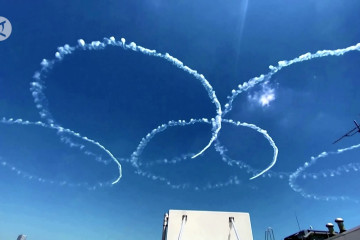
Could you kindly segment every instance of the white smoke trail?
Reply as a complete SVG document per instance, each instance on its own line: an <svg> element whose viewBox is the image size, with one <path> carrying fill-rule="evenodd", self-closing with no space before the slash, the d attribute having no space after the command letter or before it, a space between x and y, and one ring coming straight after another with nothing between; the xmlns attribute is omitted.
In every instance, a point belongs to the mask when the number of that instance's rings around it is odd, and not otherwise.
<svg viewBox="0 0 360 240"><path fill-rule="evenodd" d="M262 175L266 172L270 170L276 163L278 154L278 149L275 143L266 130L262 129L254 124L251 124L243 122L236 122L230 119L231 120L225 119L223 119L223 122L229 123L234 125L237 126L241 126L250 128L260 133L266 138L273 149L274 154L273 155L273 159L269 166L267 167L263 170L251 177L250 180L252 180ZM220 151L222 149L216 149Z"/></svg>
<svg viewBox="0 0 360 240"><path fill-rule="evenodd" d="M360 170L360 163L351 163L344 165L340 166L335 169L329 169L321 170L320 172L316 173L304 173L301 175L303 179L310 178L315 179L331 177L338 176L342 175L344 173L348 173L352 171L356 172Z"/></svg>
<svg viewBox="0 0 360 240"><path fill-rule="evenodd" d="M154 181L158 181L163 182L168 186L173 189L192 189L196 191L203 190L203 191L225 187L232 185L241 185L242 183L237 176L233 176L229 177L227 181L223 182L209 183L203 186L193 185L189 183L178 184L174 184L168 179L164 177L158 176L151 173L140 170L137 170L135 173L143 177L145 177Z"/></svg>
<svg viewBox="0 0 360 240"><path fill-rule="evenodd" d="M95 190L101 187L107 187L112 186L112 182L99 182L95 184L91 185L90 184L85 182L77 183L73 183L66 181L56 181L33 175L26 172L5 161L0 158L0 166L7 168L12 172L17 175L27 180L32 181L36 181L40 183L50 184L51 185L64 186L80 188L85 188L89 190Z"/></svg>
<svg viewBox="0 0 360 240"><path fill-rule="evenodd" d="M228 97L229 101L225 105L225 110L222 112L221 104L217 98L215 92L207 79L196 71L185 65L178 59L166 53L162 54L152 50L139 46L132 42L128 45L123 37L120 41L116 41L114 37L106 38L102 41L95 41L88 43L81 39L78 40L78 45L74 46L66 45L59 47L54 59L49 60L43 59L41 63L41 69L33 74L34 82L31 83L30 89L33 96L36 107L39 111L40 117L47 122L31 122L20 119L7 119L3 118L0 122L6 124L35 125L52 129L56 129L61 141L72 147L76 147L83 151L85 155L94 157L96 161L108 164L110 160L105 160L101 157L85 149L85 145L73 142L69 136L75 137L90 143L102 149L118 167L119 171L119 175L117 179L111 183L100 183L95 187L111 185L117 183L120 179L122 175L122 170L120 162L129 162L136 168L136 173L147 178L164 182L171 187L177 189L189 188L190 183L178 184L173 184L167 179L142 170L141 166L151 166L155 164L175 164L188 159L191 155L183 155L180 157L169 160L166 159L144 164L138 160L140 156L147 145L157 133L164 132L167 128L175 126L185 126L200 123L212 124L212 135L207 145L199 152L191 156L192 159L200 155L214 143L214 147L221 157L224 162L231 166L236 166L242 169L246 169L247 173L254 175L250 179L254 179L260 176L267 177L278 177L282 179L289 176L289 185L295 191L308 198L327 200L348 199L347 197L321 196L306 193L302 188L295 184L296 179L300 176L304 178L311 177L315 179L319 177L326 177L333 174L338 175L351 170L357 171L360 165L355 163L340 167L335 170L324 170L318 173L303 173L305 169L315 163L318 159L323 158L331 154L340 154L346 151L352 150L360 147L360 144L348 148L340 149L335 152L324 152L316 157L312 157L311 161L305 163L303 167L298 168L294 173L276 173L269 170L276 164L278 153L278 149L275 143L266 130L260 128L253 124L238 122L230 119L222 119L232 108L233 101L239 94L248 90L259 83L270 80L272 76L283 68L293 64L317 58L329 56L339 56L355 50L360 51L360 43L346 48L334 50L324 50L313 53L307 53L288 61L279 61L277 66L269 66L270 71L239 85L237 90L232 90L232 95ZM142 139L136 149L131 155L129 159L116 159L111 152L98 142L83 136L69 129L64 128L57 124L49 109L47 99L44 93L46 74L53 68L55 64L60 63L66 55L72 54L78 50L102 50L108 46L114 46L151 56L161 58L173 64L177 67L199 80L207 92L210 99L216 108L216 116L212 119L197 119L173 121L161 125L154 129ZM242 162L230 159L225 153L225 147L221 146L217 138L222 126L222 122L230 123L236 126L241 126L250 128L262 134L270 144L273 149L273 158L268 167L263 170L258 170L254 169L249 165ZM208 183L205 187L193 186L195 190L205 189L204 190L222 187L232 184L242 184L236 176L232 176L225 182L220 182L213 184ZM30 175L3 161L2 166L6 167L20 175L29 179L34 179L40 182L47 182L54 184L55 182ZM62 185L77 186L76 184L62 182L58 184ZM77 185L89 187L87 184Z"/></svg>
<svg viewBox="0 0 360 240"><path fill-rule="evenodd" d="M212 87L206 78L201 74L182 63L181 61L167 53L165 54L158 53L154 50L147 49L141 46L137 46L133 41L128 45L123 37L120 41L116 41L114 37L109 38L105 38L102 42L98 41L94 41L90 43L85 43L84 39L78 39L78 46L70 46L67 44L62 47L58 47L58 50L55 54L55 59L49 60L43 59L41 63L41 70L36 72L33 77L35 81L31 83L30 89L34 98L34 101L39 111L40 117L46 120L49 124L53 124L55 120L52 116L49 110L46 97L43 91L44 89L44 74L48 72L55 64L62 61L66 55L70 55L77 50L101 50L109 46L115 46L120 47L126 50L131 50L136 52L140 52L146 55L161 58L175 65L175 66L188 73L200 81L207 92L210 99L216 108L216 116L212 122L212 137L206 146L191 158L194 158L200 155L209 148L216 138L221 128L221 118L222 112L221 105Z"/></svg>
<svg viewBox="0 0 360 240"><path fill-rule="evenodd" d="M75 137L83 140L98 147L106 153L118 167L119 176L111 184L115 184L121 179L122 175L122 169L121 165L117 159L115 158L111 152L98 142L94 140L88 138L88 137L80 135L80 134L69 129L67 129L55 124L47 124L39 121L37 122L31 122L26 120L20 119L15 119L15 120L11 118L7 119L3 117L0 121L0 123L6 124L10 124L31 125L38 126L51 129L57 130L58 133L65 133ZM79 147L81 150L85 148L85 146L80 144L77 145L71 142L72 145L69 146Z"/></svg>
<svg viewBox="0 0 360 240"><path fill-rule="evenodd" d="M284 179L290 176L292 172L276 172L269 170L268 170L260 175L258 174L263 171L262 170L256 169L247 164L240 160L236 160L232 159L224 153L228 151L225 147L221 145L221 144L218 138L215 142L214 146L216 150L220 154L222 161L223 161L230 166L235 166L242 170L244 170L249 174L251 174L255 176L251 178L248 180L252 180L258 177L263 176L261 177L275 178Z"/></svg>
<svg viewBox="0 0 360 240"><path fill-rule="evenodd" d="M189 154L183 154L180 156L169 159L165 158L166 159L160 159L150 162L146 162L144 163L140 162L139 164L140 166L143 165L146 167L148 167L161 164L170 165L174 165L189 159L195 154L191 153Z"/></svg>
<svg viewBox="0 0 360 240"><path fill-rule="evenodd" d="M320 159L326 158L330 155L337 155L355 149L360 148L360 143L346 148L338 149L337 151L327 152L323 152L319 154L319 155L315 157L311 157L311 159L309 162L305 162L303 166L299 167L295 172L290 175L289 180L289 185L294 191L299 193L302 196L306 198L311 198L317 200L327 200L325 201L334 200L350 200L355 202L359 202L346 196L319 196L315 194L310 193L306 193L305 190L295 183L296 179L300 176L308 176L302 174L305 170L316 163ZM350 169L343 166L335 170L330 170L330 176L332 174L341 175L342 172ZM323 171L317 174L310 174L315 179L317 179L319 175L323 175L322 176L327 178L326 171ZM359 164L353 164L353 163L348 165L348 167L353 167L354 171L357 171Z"/></svg>
<svg viewBox="0 0 360 240"><path fill-rule="evenodd" d="M154 175L150 173L146 172L139 167L144 164L138 161L140 156L147 145L157 134L164 131L170 127L179 126L184 126L193 125L199 123L205 123L209 124L213 122L205 118L201 119L191 119L188 121L182 120L174 121L170 121L166 124L163 124L155 128L142 139L136 149L132 154L130 159L132 164L137 170L136 170L138 174L156 180L166 181L169 186L171 183L169 180L159 176ZM266 130L264 130L253 124L238 122L231 120L226 119L222 119L223 122L232 124L236 126L241 126L250 128L260 133L267 139L274 151L273 159L269 166L264 169L259 171L256 170L250 171L247 172L255 175L249 179L252 180L262 175L271 169L275 164L277 159L278 153L278 149L275 143ZM221 156L224 156L224 152L219 145L215 143L215 149L219 152ZM184 155L183 157L171 162L174 164L187 159L187 155ZM243 163L238 162L236 165L241 166L248 169L252 169L251 167ZM169 162L164 160L160 161L158 160L158 164L159 162L165 164ZM217 183L217 187L223 184L221 183ZM230 165L231 167L230 161L226 161ZM153 163L151 164L148 163L147 165L153 165Z"/></svg>
<svg viewBox="0 0 360 240"><path fill-rule="evenodd" d="M355 45L351 46L345 48L333 50L320 50L315 53L307 53L295 58L291 60L287 60L279 61L277 67L270 65L269 67L270 71L266 74L261 74L260 76L252 78L248 81L238 85L238 89L236 90L234 89L231 91L232 95L228 97L229 101L225 104L223 113L222 117L232 110L232 106L233 102L237 96L241 93L246 91L250 89L259 83L269 81L273 75L282 69L282 68L287 67L293 64L310 60L316 58L331 56L340 56L352 51L360 51L360 42ZM296 178L300 175L301 172L305 170L309 166L307 161L302 168L301 166L297 171L289 175L289 183L291 188L295 191L300 193L303 197L325 200L336 200L340 199L344 200L348 200L350 199L340 196L341 197L331 196L324 196L320 197L313 194L306 194L299 186L294 183ZM230 160L227 156L223 155L223 160L235 163L240 166L247 168L249 172L255 171L249 166L241 162ZM338 154L342 153L342 152L354 149L358 147L358 144L353 146L345 149L340 149L335 153ZM324 152L323 155L321 154L314 160L311 161L311 165L319 158L325 157L329 154L334 154L335 152L328 153ZM283 173L278 176L285 177L288 173ZM272 173L268 173L267 175L262 175L270 177ZM311 174L316 178L318 176L315 174ZM220 155L225 153L220 151ZM356 169L356 165L352 165L355 169ZM324 172L322 172L322 175L327 174ZM334 172L338 173L341 171L336 171Z"/></svg>
<svg viewBox="0 0 360 240"><path fill-rule="evenodd" d="M277 66L269 66L270 71L267 73L253 78L242 84L239 84L237 90L233 89L231 93L232 95L228 97L229 101L225 104L223 114L222 116L225 116L232 109L232 105L235 98L241 93L248 90L256 85L261 82L268 81L270 80L272 76L283 68L287 67L293 64L310 60L316 58L331 56L340 56L352 51L360 51L360 42L355 45L351 46L345 48L333 50L320 50L315 53L307 53L295 58L291 60L287 60L279 61Z"/></svg>
<svg viewBox="0 0 360 240"><path fill-rule="evenodd" d="M138 160L143 151L147 145L155 135L166 130L167 128L175 126L183 126L192 125L198 123L210 123L209 119L204 118L202 119L190 119L190 121L180 120L176 121L172 120L170 121L166 124L159 125L159 126L155 128L143 138L142 139L138 145L136 149L131 155L131 162L134 167L139 168L139 164Z"/></svg>

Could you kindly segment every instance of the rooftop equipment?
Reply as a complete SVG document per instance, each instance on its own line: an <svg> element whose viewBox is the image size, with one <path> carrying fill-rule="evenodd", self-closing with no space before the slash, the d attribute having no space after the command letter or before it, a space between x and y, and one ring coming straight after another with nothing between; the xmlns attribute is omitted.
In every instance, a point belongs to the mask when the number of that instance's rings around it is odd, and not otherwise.
<svg viewBox="0 0 360 240"><path fill-rule="evenodd" d="M338 225L340 233L342 233L346 231L346 230L343 223L345 221L341 218L336 218L335 221Z"/></svg>
<svg viewBox="0 0 360 240"><path fill-rule="evenodd" d="M347 231L345 228L343 222L345 221L341 218L336 218L335 221L338 225L339 229L339 233L335 232L334 228L334 224L330 223L327 223L326 226L328 229L328 231L321 231L309 229L310 230L303 230L296 233L285 238L283 239L286 240L321 240L325 239L330 240L359 240L360 238L360 226L354 228Z"/></svg>

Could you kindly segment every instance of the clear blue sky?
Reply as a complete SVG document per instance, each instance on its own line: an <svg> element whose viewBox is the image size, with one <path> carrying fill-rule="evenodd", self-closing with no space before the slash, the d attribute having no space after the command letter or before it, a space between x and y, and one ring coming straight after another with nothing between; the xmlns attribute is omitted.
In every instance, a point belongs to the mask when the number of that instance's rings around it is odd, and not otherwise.
<svg viewBox="0 0 360 240"><path fill-rule="evenodd" d="M270 80L256 86L238 96L226 118L254 124L267 131L279 150L277 164L264 176L249 181L253 174L235 166L231 167L226 164L212 146L202 155L194 159L187 158L175 164L164 164L165 160L184 159L187 154L195 153L207 144L211 136L211 125L201 123L183 127L173 127L156 135L147 145L139 159L142 170L184 187L180 189L171 188L164 182L135 174L136 169L127 161L143 137L156 127L171 120L185 120L215 117L216 111L200 81L163 59L147 56L117 47L110 47L100 51L76 51L42 74L45 98L40 103L47 106L56 124L97 141L121 161L124 174L116 185L99 187L99 183L112 181L117 178L117 167L104 150L79 138L68 135L58 135L56 129L42 126L0 123L0 239L15 239L19 233L27 234L29 240L64 239L110 240L129 239L160 239L163 214L171 209L250 212L254 239L261 240L267 227L273 228L277 240L298 231L295 212L302 228L325 229L325 224L343 216L347 228L359 226L359 150L355 149L322 158L299 174L294 183L301 189L302 195L290 187L289 176L314 156L359 144L360 133L333 145L333 141L354 127L353 119L360 119L359 101L360 51L354 51L338 57L326 57L292 65L275 74ZM1 15L12 22L12 35L7 40L0 42L0 117L48 123L46 118L41 118L30 89L34 74L41 69L40 63L43 58L54 59L57 47L66 45L77 46L79 38L89 42L113 36L118 40L123 37L144 47L170 54L205 76L214 89L223 108L232 89L252 78L269 72L269 65L277 66L278 61L292 59L308 52L314 53L318 50L347 48L360 42L360 2L356 0L340 1L299 0L288 2L282 0L176 1L163 0L125 1L9 1L1 0ZM273 149L263 135L251 129L224 123L218 138L230 159L246 163L258 172L269 165L273 157ZM61 136L69 137L71 141L84 146L82 151L59 140ZM232 178L232 185L216 187L219 183L228 183ZM98 162L95 155L110 163ZM86 189L91 185L98 186L96 190ZM334 198L327 201L323 199L330 196Z"/></svg>

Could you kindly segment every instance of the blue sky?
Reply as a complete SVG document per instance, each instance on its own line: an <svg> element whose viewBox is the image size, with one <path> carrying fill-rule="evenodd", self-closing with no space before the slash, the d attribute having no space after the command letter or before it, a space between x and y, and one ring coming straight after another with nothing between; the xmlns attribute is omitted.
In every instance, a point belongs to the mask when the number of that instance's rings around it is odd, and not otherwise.
<svg viewBox="0 0 360 240"><path fill-rule="evenodd" d="M249 181L254 173L266 168L273 159L273 149L263 134L249 128L240 127L224 122L218 138L228 158L251 166L254 172L227 165L212 145L204 154L194 159L189 158L207 145L212 133L211 125L202 123L171 127L153 137L139 157L142 169L156 178L140 176L129 160L142 138L160 125L173 120L210 119L216 116L216 108L199 80L162 58L153 57L119 47L109 46L103 50L74 51L42 73L45 98L40 103L47 107L57 126L49 127L49 118L41 118L30 89L34 74L41 69L40 63L44 58L51 60L60 45L79 46L78 40L83 39L87 43L114 36L118 42L122 38L163 54L168 53L205 76L213 88L223 108L233 89L252 78L269 72L269 65L277 66L278 61L293 59L308 52L326 49L342 49L360 43L360 3L356 1L294 1L290 4L283 1L174 1L152 0L148 1L61 1L3 2L1 14L12 22L12 35L0 44L0 118L23 119L22 123L0 124L0 238L15 239L18 234L25 233L29 239L64 239L160 239L163 214L171 209L250 212L254 239L263 239L265 228L272 227L278 240L297 231L296 212L302 228L313 227L320 230L337 217L344 217L347 228L358 226L359 199L359 150L355 149L322 157L301 172L294 182L302 191L302 195L290 187L289 176L324 151L328 153L359 144L359 135L344 139L334 146L332 142L354 126L351 120L360 118L358 84L360 51L351 51L342 56L318 58L283 68L270 79L238 95L234 101L232 110L223 118L254 124L268 132L279 151L276 165L263 176ZM123 176L117 184L109 186L118 176L118 168L102 145L121 163ZM71 147L63 141L65 137L77 146ZM58 135L59 126L69 130ZM25 120L44 123L26 125ZM166 180L181 188L167 186ZM74 132L93 141L74 136ZM90 186L97 186L96 190L89 190ZM337 200L323 200L332 196ZM170 160L182 160L174 164Z"/></svg>

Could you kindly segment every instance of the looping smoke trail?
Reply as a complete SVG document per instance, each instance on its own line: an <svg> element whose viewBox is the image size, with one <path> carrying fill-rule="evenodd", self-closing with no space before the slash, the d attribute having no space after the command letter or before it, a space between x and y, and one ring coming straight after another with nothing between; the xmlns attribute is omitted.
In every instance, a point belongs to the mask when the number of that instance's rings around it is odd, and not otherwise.
<svg viewBox="0 0 360 240"><path fill-rule="evenodd" d="M247 164L240 160L235 160L226 155L227 149L222 145L221 144L219 139L217 139L214 145L215 149L220 155L222 160L230 166L236 166L240 169L245 169L247 173L254 175L255 176L249 179L251 180L260 176L265 177L271 178L275 177L281 179L283 179L290 176L291 172L274 172L268 169L270 169L275 163L273 162L277 160L278 150L278 148L272 143L270 143L274 141L268 139L269 136L266 136L264 133L264 137L268 140L270 144L273 148L274 153L273 160L269 167L265 168L269 170L265 170L260 170L252 168L249 164Z"/></svg>
<svg viewBox="0 0 360 240"><path fill-rule="evenodd" d="M330 155L336 155L352 150L359 148L360 148L360 144L358 144L346 148L338 149L337 151L327 152L324 151L317 156L315 157L311 157L311 159L309 162L305 162L303 166L299 167L295 172L290 175L289 180L289 185L294 191L299 193L302 196L306 198L311 198L317 200L327 200L325 201L334 200L349 200L358 203L358 200L355 200L350 198L346 196L319 196L315 194L307 193L306 194L305 190L295 183L296 179L308 168L313 165L320 159L328 157ZM342 170L341 166L337 171L333 171L334 173L339 174L340 174ZM325 172L321 172L320 174L321 174L325 177L326 177ZM356 164L350 164L347 166L352 166L356 167ZM317 175L312 174L312 176L316 176L317 179ZM305 176L307 175L302 175Z"/></svg>
<svg viewBox="0 0 360 240"><path fill-rule="evenodd" d="M237 176L230 176L227 181L223 182L222 181L214 183L207 183L206 185L202 186L195 185L188 183L176 184L172 183L170 179L160 176L158 176L152 173L141 170L143 169L137 168L138 169L134 172L137 174L143 177L156 181L164 182L166 185L173 189L188 189L190 188L196 191L201 190L207 190L220 188L232 185L238 185L242 184L242 183ZM155 162L148 163L144 163L144 165L151 166L155 164L174 164L178 163L182 161L191 159L191 155L187 154L180 157L177 157L171 160L158 160ZM140 167L143 163L139 163Z"/></svg>
<svg viewBox="0 0 360 240"><path fill-rule="evenodd" d="M143 165L147 167L148 167L161 164L174 165L179 163L185 160L191 159L191 157L195 154L191 153L189 154L182 154L181 156L172 158L173 159L166 159L168 158L163 159L159 159L151 162L142 163L140 162L139 164L140 166Z"/></svg>
<svg viewBox="0 0 360 240"><path fill-rule="evenodd" d="M91 139L85 136L80 135L80 134L69 129L64 128L58 125L52 124L46 124L42 122L38 121L39 122L32 122L25 120L19 119L15 119L9 118L11 119L1 118L0 123L7 124L33 125L56 130L57 130L58 133L65 133L75 137L83 140L98 147L104 151L111 159L111 160L115 162L118 167L119 175L112 183L113 184L117 183L120 180L122 176L122 168L120 162L115 158L111 152L98 142ZM77 144L77 145L71 142L71 146L78 147L82 150L84 150L85 146L81 144ZM88 151L84 152L88 155L96 155Z"/></svg>
<svg viewBox="0 0 360 240"><path fill-rule="evenodd" d="M159 126L155 128L143 138L142 139L138 145L136 149L131 155L130 159L132 164L135 168L139 168L139 164L138 160L144 149L151 140L151 139L155 137L155 135L166 130L167 128L175 126L183 126L192 125L198 123L210 123L209 119L204 118L202 119L190 119L190 121L180 120L176 121L172 120L170 121L166 124L159 125Z"/></svg>
<svg viewBox="0 0 360 240"><path fill-rule="evenodd" d="M333 50L320 50L315 53L306 53L295 58L291 60L287 60L279 61L277 66L269 66L270 71L267 73L253 78L242 84L239 84L237 90L233 89L231 93L232 95L228 97L229 101L225 104L223 114L224 117L228 112L232 110L232 105L235 98L241 93L250 89L256 85L261 82L268 81L270 80L272 76L282 69L296 63L307 61L312 59L330 56L340 56L352 51L360 51L360 42L355 45L345 48Z"/></svg>
<svg viewBox="0 0 360 240"><path fill-rule="evenodd" d="M6 168L23 178L32 181L36 181L40 183L45 183L53 185L64 186L81 188L85 188L89 190L95 190L101 187L108 187L112 186L112 182L99 182L93 185L91 185L85 182L79 183L73 183L66 181L56 181L49 179L48 179L33 175L19 169L10 163L9 163L5 161L1 161L1 157L0 160L0 165Z"/></svg>
<svg viewBox="0 0 360 240"><path fill-rule="evenodd" d="M228 112L232 110L232 104L237 95L250 89L259 83L270 80L272 76L283 68L293 64L317 58L329 56L339 56L351 51L360 51L360 43L346 48L334 50L324 50L313 53L307 53L291 60L279 61L277 66L269 66L270 71L266 74L263 74L239 85L237 90L233 89L223 112L221 106L211 85L203 75L183 64L181 61L167 53L163 54L157 52L137 45L133 42L126 44L124 38L117 42L114 37L106 38L101 42L95 41L88 43L81 39L78 40L78 45L74 46L66 45L59 47L55 54L55 58L51 60L43 59L41 63L41 69L34 74L30 89L40 116L47 123L25 121L21 119L7 119L3 118L0 122L6 124L35 125L52 129L56 129L61 141L72 147L79 148L86 155L95 157L95 160L108 165L109 160L105 160L93 153L86 150L83 144L74 143L68 135L85 141L95 145L107 153L111 160L117 164L119 171L119 177L111 183L100 183L95 187L115 184L120 180L122 173L120 161L129 163L136 168L136 173L151 179L162 181L173 188L188 188L190 184L182 184L174 185L167 179L141 170L139 166L164 163L167 164L175 164L181 161L197 157L209 148L213 143L216 150L220 155L223 161L230 166L235 165L253 175L250 179L254 179L262 175L264 177L279 177L280 179L289 176L289 184L292 189L305 197L322 200L326 200L349 199L346 197L335 197L317 196L313 194L308 194L301 188L295 184L295 180L299 177L304 170L316 162L318 159L323 158L331 154L339 154L360 147L360 144L348 148L340 149L336 152L324 152L316 157L312 157L311 161L305 163L303 167L298 168L294 173L277 173L269 171L275 164L278 156L278 149L273 140L267 132L253 124L237 122L229 119L222 119ZM161 58L171 63L199 80L207 92L210 99L216 108L216 116L210 120L205 118L201 119L187 121L183 120L175 121L170 121L154 129L141 140L137 148L131 155L129 159L116 159L111 152L99 143L69 129L64 128L57 124L50 111L48 105L48 101L44 93L46 73L50 71L56 63L61 62L65 56L73 53L78 50L102 50L108 46L114 46L151 56ZM139 162L139 158L146 146L156 134L166 130L168 127L177 126L185 126L198 123L206 123L212 125L212 135L210 141L199 153L191 155L185 155L168 161L167 159L145 164ZM222 126L222 122L230 123L236 126L242 126L251 128L262 134L268 141L272 147L274 152L273 159L268 167L263 170L258 170L254 169L249 165L242 162L230 159L225 153L226 149L222 146L217 138ZM321 171L320 173L307 173L301 175L304 177L310 176L314 178L321 176L325 177L329 174L347 172L353 169L357 171L360 165L352 163L334 170ZM221 182L214 184L208 184L204 187L194 186L194 190L205 189L203 190L227 186L231 184L242 184L236 176L232 176L225 182ZM30 175L3 161L0 164L6 167L20 175L29 179L34 177L40 182L56 183L54 181L42 179ZM73 186L77 185L64 182L58 184ZM89 187L89 184L78 185Z"/></svg>
<svg viewBox="0 0 360 240"><path fill-rule="evenodd" d="M46 97L43 91L44 89L44 74L50 70L55 64L62 61L66 55L70 55L77 50L102 50L109 46L114 46L123 48L125 50L131 50L135 52L139 52L146 55L161 58L171 63L180 69L188 73L200 81L207 92L210 99L216 108L216 116L212 123L212 137L206 146L191 158L194 158L200 155L208 149L215 140L221 128L221 120L222 112L221 105L212 87L206 78L201 74L182 63L181 61L167 53L165 54L158 53L154 50L151 50L137 45L133 42L126 44L126 40L122 37L120 41L116 41L114 36L109 38L105 38L102 42L98 41L94 41L90 43L85 43L84 39L78 39L78 46L70 46L67 44L62 47L58 47L58 50L55 54L55 59L49 60L43 59L41 63L41 70L36 72L33 77L35 81L31 83L30 92L31 90L36 106L39 111L40 117L46 120L50 124L54 123L55 121L49 110Z"/></svg>
<svg viewBox="0 0 360 240"><path fill-rule="evenodd" d="M260 176L271 169L275 164L277 160L278 153L278 149L275 143L266 130L262 129L254 124L244 123L237 121L239 122L236 122L232 120L224 119L223 121L234 125L237 126L241 126L250 128L262 134L268 141L272 147L274 152L273 159L269 166L252 177L251 176L250 180L254 179Z"/></svg>
<svg viewBox="0 0 360 240"><path fill-rule="evenodd" d="M178 185L172 185L171 181L165 178L143 171L140 167L142 165L139 161L140 156L147 145L157 134L164 131L170 127L178 126L182 126L193 125L199 123L205 123L209 124L213 122L205 118L201 119L191 119L188 121L182 120L174 121L170 121L166 124L163 124L154 129L143 138L140 142L136 150L132 154L130 160L132 164L136 169L136 172L140 175L157 180L166 181L168 185L173 186L173 188L178 188ZM262 170L258 171L253 169L248 165L241 163L240 165L248 169L248 172L255 175L249 179L252 180L262 175L266 172L270 170L275 164L277 159L278 153L278 149L275 144L275 143L266 130L264 130L253 124L238 122L236 122L230 119L222 119L223 122L235 125L236 126L241 126L250 128L262 134L268 141L272 147L274 152L273 159L269 166ZM224 155L224 151L219 145L217 139L215 143L215 148L220 154L223 158L223 160L225 159ZM181 158L179 158L175 161L172 161L172 163L176 163L187 159L187 155L185 155ZM225 160L228 165L232 166L230 161ZM216 186L220 186L226 183L217 183ZM207 188L208 189L215 186L209 184ZM168 163L163 160L161 163ZM249 169L252 169L251 172ZM238 163L235 165L239 165Z"/></svg>
<svg viewBox="0 0 360 240"><path fill-rule="evenodd" d="M360 163L351 163L337 167L334 171L334 169L328 169L319 171L321 172L315 173L306 173L302 174L302 178L306 179L307 178L317 179L320 178L325 178L329 176L332 177L341 175L344 173L348 173L351 171L355 171L355 172L359 171L360 167Z"/></svg>

